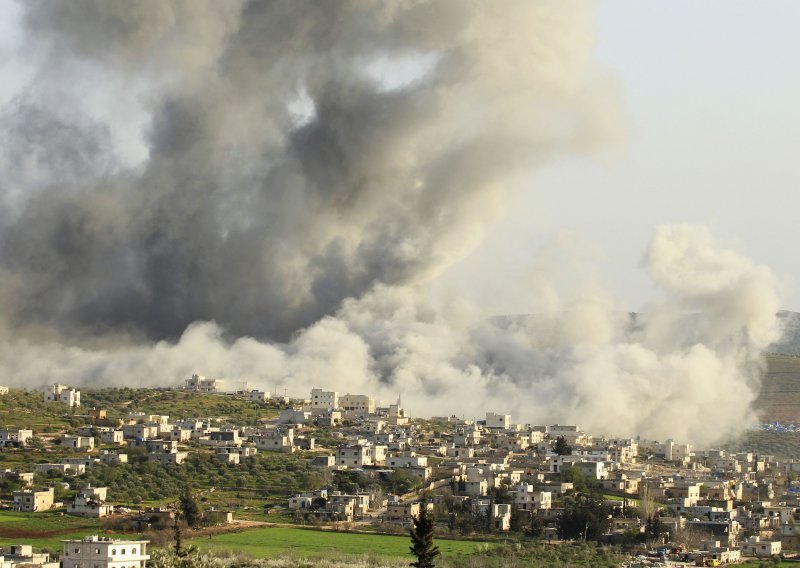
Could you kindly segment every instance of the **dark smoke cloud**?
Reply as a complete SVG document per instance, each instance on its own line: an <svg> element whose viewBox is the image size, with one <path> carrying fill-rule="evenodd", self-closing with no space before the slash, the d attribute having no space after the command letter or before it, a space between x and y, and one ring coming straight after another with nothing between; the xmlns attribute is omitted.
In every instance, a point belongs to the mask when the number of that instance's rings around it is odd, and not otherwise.
<svg viewBox="0 0 800 568"><path fill-rule="evenodd" d="M56 65L98 80L97 89L122 78L141 82L148 120L144 134L150 157L135 170L99 176L114 150L104 124L89 128L25 119L9 134L8 148L28 149L46 178L15 221L3 224L0 263L20 281L9 323L33 322L87 335L122 329L154 339L177 338L193 321L213 319L232 334L282 340L378 284L403 285L428 280L469 251L498 207L513 175L552 155L592 143L598 123L586 93L593 89L588 15L553 3L377 2L84 2L24 2L24 22L43 61L40 76ZM405 58L412 61L407 82L389 89L369 69ZM33 83L21 96L25 101L53 83Z"/></svg>

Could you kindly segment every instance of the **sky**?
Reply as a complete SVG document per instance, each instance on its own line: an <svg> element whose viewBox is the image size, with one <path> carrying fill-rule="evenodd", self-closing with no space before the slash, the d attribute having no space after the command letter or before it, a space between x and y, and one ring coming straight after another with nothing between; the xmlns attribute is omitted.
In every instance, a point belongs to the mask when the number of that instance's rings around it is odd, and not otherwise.
<svg viewBox="0 0 800 568"><path fill-rule="evenodd" d="M517 313L535 309L528 292L528 276L536 271L538 250L559 239L591 242L598 273L630 310L638 310L653 295L653 287L639 262L654 227L663 223L698 223L709 227L715 235L760 264L770 267L783 282L783 308L800 312L800 257L792 251L797 240L800 176L796 154L800 141L800 37L797 33L800 5L794 1L752 2L728 1L655 1L609 0L599 3L595 55L615 80L624 123L622 140L593 155L572 156L547 165L512 202L480 248L447 274L448 285L479 298L490 312ZM507 242L520 243L509 251Z"/></svg>

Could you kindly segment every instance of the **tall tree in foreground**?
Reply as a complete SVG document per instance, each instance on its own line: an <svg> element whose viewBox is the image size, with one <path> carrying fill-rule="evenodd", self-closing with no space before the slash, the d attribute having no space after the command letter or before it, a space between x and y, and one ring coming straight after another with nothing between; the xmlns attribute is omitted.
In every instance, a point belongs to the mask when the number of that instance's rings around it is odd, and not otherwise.
<svg viewBox="0 0 800 568"><path fill-rule="evenodd" d="M435 567L434 560L440 553L437 547L433 545L433 537L434 519L429 516L424 500L420 505L420 514L415 518L413 518L413 525L410 531L412 543L410 550L417 560L409 565L417 568L431 568Z"/></svg>

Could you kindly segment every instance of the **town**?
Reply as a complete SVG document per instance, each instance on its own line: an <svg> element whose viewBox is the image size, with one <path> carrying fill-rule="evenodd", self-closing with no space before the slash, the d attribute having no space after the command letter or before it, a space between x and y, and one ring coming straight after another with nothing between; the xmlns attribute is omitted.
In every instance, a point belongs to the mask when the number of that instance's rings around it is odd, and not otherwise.
<svg viewBox="0 0 800 568"><path fill-rule="evenodd" d="M510 415L490 409L477 420L451 416L411 418L400 398L386 405L365 394L345 394L314 387L305 399L256 390L225 391L221 381L193 374L180 389L104 389L91 393L57 383L37 392L0 388L4 401L15 397L14 408L3 412L0 433L0 496L11 514L33 516L49 510L68 517L97 520L96 533L61 539L61 550L35 551L36 531L2 549L3 567L26 565L57 566L83 566L84 555L96 566L146 566L150 540L140 535L166 533L168 547L179 520L186 526L186 540L200 527L224 534L225 527L260 527L268 523L405 535L422 510L435 519L437 537L491 540L509 534L548 543L594 542L624 550L632 563L679 562L701 565L735 563L747 558L781 558L800 548L799 461L755 453L696 448L682 441L603 437L575 426L516 424ZM170 404L181 416L145 411L148 392L158 410ZM34 416L39 423L24 428L26 415ZM105 400L108 408L85 405ZM54 418L41 423L43 412ZM143 398L136 405L128 396Z"/></svg>

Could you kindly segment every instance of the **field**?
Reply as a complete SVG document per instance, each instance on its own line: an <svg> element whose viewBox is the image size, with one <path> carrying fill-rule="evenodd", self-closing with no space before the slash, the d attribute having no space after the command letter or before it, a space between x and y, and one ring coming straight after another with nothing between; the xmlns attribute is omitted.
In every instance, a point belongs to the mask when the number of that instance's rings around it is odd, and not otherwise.
<svg viewBox="0 0 800 568"><path fill-rule="evenodd" d="M0 512L0 545L5 546L12 544L29 544L39 548L44 548L54 551L60 551L62 547L61 540L79 538L91 534L97 534L102 531L100 520L67 516L57 512L23 513L4 510Z"/></svg>
<svg viewBox="0 0 800 568"><path fill-rule="evenodd" d="M409 556L410 538L406 536L377 535L335 532L283 527L267 527L234 533L228 533L201 540L191 542L203 549L218 551L226 550L234 552L242 552L256 558L276 557L288 554L301 554L306 557L317 557L332 554L361 555L366 554L396 557ZM451 557L471 554L485 545L481 542L436 539L435 543L445 557Z"/></svg>

